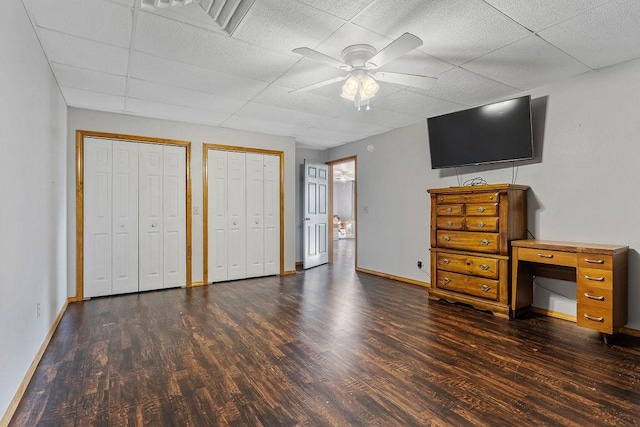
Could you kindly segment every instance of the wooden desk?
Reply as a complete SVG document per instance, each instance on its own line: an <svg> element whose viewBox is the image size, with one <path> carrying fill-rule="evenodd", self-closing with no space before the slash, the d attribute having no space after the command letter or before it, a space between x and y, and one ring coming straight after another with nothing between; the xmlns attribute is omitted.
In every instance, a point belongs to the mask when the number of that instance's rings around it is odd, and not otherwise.
<svg viewBox="0 0 640 427"><path fill-rule="evenodd" d="M627 323L627 256L628 246L535 240L512 240L512 280L511 305L514 317L528 310L533 301L533 278L538 275L577 282L577 325L608 334L615 334Z"/></svg>

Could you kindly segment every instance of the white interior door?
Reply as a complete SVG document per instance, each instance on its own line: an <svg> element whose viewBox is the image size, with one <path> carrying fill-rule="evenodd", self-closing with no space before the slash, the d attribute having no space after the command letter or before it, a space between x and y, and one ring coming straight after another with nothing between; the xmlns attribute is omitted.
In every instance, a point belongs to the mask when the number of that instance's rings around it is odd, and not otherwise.
<svg viewBox="0 0 640 427"><path fill-rule="evenodd" d="M112 141L103 139L85 138L84 155L84 254L84 297L92 297L110 295L112 288L112 172Z"/></svg>
<svg viewBox="0 0 640 427"><path fill-rule="evenodd" d="M304 167L304 199L303 222L303 269L311 268L328 262L328 252L327 248L328 240L328 211L327 207L328 171L328 167L326 164L311 162L305 160Z"/></svg>
<svg viewBox="0 0 640 427"><path fill-rule="evenodd" d="M264 275L264 245L265 241L264 228L264 155L253 153L246 153L246 200L247 208L246 212L247 216L247 277L259 277Z"/></svg>
<svg viewBox="0 0 640 427"><path fill-rule="evenodd" d="M265 155L264 158L264 275L271 275L278 274L280 269L280 160L279 156Z"/></svg>
<svg viewBox="0 0 640 427"><path fill-rule="evenodd" d="M112 256L112 283L111 294L117 294L137 292L139 279L138 268L138 144L130 142L113 140L113 154L112 215L113 219L112 228L112 243L113 247Z"/></svg>
<svg viewBox="0 0 640 427"><path fill-rule="evenodd" d="M163 209L162 213L163 219L163 266L164 270L163 288L186 286L186 160L186 147L162 145L163 153L163 188L162 199Z"/></svg>
<svg viewBox="0 0 640 427"><path fill-rule="evenodd" d="M224 281L228 280L228 226L227 203L227 151L208 150L207 166L208 180L207 184L208 198L208 261L208 281L213 282Z"/></svg>
<svg viewBox="0 0 640 427"><path fill-rule="evenodd" d="M228 182L228 192L227 196L228 210L227 214L228 218L227 224L228 236L228 280L233 280L246 278L247 267L246 246L246 184L245 153L235 152L230 152L227 154Z"/></svg>

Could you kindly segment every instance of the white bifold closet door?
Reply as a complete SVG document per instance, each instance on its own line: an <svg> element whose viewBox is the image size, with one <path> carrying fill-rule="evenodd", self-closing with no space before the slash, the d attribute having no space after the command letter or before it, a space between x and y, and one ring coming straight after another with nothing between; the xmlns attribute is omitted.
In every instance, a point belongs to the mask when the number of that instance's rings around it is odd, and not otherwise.
<svg viewBox="0 0 640 427"><path fill-rule="evenodd" d="M170 146L91 138L85 138L84 145L84 297L92 297L180 286L186 284L186 163L184 147Z"/></svg>
<svg viewBox="0 0 640 427"><path fill-rule="evenodd" d="M208 155L208 260L208 280L214 282L277 274L279 270L280 226L280 215L279 194L280 172L278 156L229 151L209 150Z"/></svg>

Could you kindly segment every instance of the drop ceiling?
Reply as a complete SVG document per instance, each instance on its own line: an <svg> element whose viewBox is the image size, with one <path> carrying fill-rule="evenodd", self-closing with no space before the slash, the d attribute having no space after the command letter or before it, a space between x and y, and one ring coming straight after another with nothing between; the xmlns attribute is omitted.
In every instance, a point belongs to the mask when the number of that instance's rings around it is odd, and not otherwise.
<svg viewBox="0 0 640 427"><path fill-rule="evenodd" d="M396 0L255 0L231 35L209 26L206 19L193 19L177 6L158 8L142 7L142 0L22 0L67 103L73 107L232 128L294 137L299 147L325 149L415 123L437 115L514 96L543 85L640 57L640 3L636 0ZM307 92L290 91L345 74L340 70L305 59L291 51L298 47L308 47L338 59L345 46L366 42L379 50L406 31L420 37L424 45L384 66L385 71L436 76L437 84L429 91L383 82L368 111L356 111L352 102L340 97L340 82Z"/></svg>

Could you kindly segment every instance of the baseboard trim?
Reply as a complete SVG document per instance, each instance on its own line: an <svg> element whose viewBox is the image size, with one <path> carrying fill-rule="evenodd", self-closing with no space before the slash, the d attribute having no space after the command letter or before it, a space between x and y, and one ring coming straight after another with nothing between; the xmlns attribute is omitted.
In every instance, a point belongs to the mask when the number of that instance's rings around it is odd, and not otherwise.
<svg viewBox="0 0 640 427"><path fill-rule="evenodd" d="M190 286L188 287L198 287L207 285L208 284L201 281L199 282L192 282Z"/></svg>
<svg viewBox="0 0 640 427"><path fill-rule="evenodd" d="M431 287L430 283L407 278L390 274L367 269L359 267L354 268L356 271L376 276L398 281L410 284L429 288Z"/></svg>
<svg viewBox="0 0 640 427"><path fill-rule="evenodd" d="M0 426L8 426L32 378L42 357L66 310L68 305L75 297L67 299L54 321L50 329L33 360L22 381L0 422Z"/></svg>
<svg viewBox="0 0 640 427"><path fill-rule="evenodd" d="M543 315L564 320L570 321L575 323L577 320L576 316L571 315L551 310L533 306L531 306L530 309L532 312Z"/></svg>
<svg viewBox="0 0 640 427"><path fill-rule="evenodd" d="M640 330L635 329L631 328L625 326L620 329L620 333L624 333L623 334L632 336L640 338Z"/></svg>
<svg viewBox="0 0 640 427"><path fill-rule="evenodd" d="M288 270L286 271L282 271L284 272L280 273L280 276L291 275L295 274L298 272L295 270Z"/></svg>

